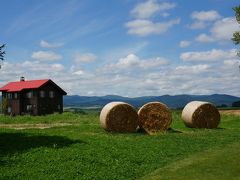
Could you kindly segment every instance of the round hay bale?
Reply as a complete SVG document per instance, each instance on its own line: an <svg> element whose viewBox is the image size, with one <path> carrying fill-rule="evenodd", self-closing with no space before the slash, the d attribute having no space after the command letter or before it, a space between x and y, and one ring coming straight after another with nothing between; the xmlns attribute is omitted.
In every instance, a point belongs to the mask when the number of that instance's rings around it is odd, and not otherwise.
<svg viewBox="0 0 240 180"><path fill-rule="evenodd" d="M101 125L105 130L115 132L135 132L137 128L138 124L138 116L136 111L133 106L123 102L111 102L104 106L100 114L100 121Z"/></svg>
<svg viewBox="0 0 240 180"><path fill-rule="evenodd" d="M138 112L139 122L139 124L140 128L144 129L147 133L151 134L153 133L166 131L170 126L172 121L171 112L169 108L164 104L159 102L149 102L141 107Z"/></svg>
<svg viewBox="0 0 240 180"><path fill-rule="evenodd" d="M192 101L185 106L182 112L182 118L184 122L187 127L196 128L209 128L209 129L213 128L217 128L220 122L220 114L216 107L212 104L208 102L196 101Z"/></svg>

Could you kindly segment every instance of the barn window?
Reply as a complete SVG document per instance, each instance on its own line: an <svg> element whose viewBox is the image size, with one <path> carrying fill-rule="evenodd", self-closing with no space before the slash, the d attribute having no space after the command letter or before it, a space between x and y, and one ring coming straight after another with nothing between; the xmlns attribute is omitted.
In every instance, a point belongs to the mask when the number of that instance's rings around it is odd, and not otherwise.
<svg viewBox="0 0 240 180"><path fill-rule="evenodd" d="M8 107L7 110L8 113L11 113L11 107Z"/></svg>
<svg viewBox="0 0 240 180"><path fill-rule="evenodd" d="M28 112L32 111L33 107L32 105L28 105L27 104L26 109Z"/></svg>
<svg viewBox="0 0 240 180"><path fill-rule="evenodd" d="M43 98L45 97L45 91L40 91L40 97Z"/></svg>
<svg viewBox="0 0 240 180"><path fill-rule="evenodd" d="M28 98L32 98L33 96L33 92L31 91L27 93L26 96Z"/></svg>
<svg viewBox="0 0 240 180"><path fill-rule="evenodd" d="M8 93L7 96L8 99L12 99L12 94L10 93Z"/></svg>
<svg viewBox="0 0 240 180"><path fill-rule="evenodd" d="M52 98L54 98L54 91L50 91L49 93L49 97Z"/></svg>
<svg viewBox="0 0 240 180"><path fill-rule="evenodd" d="M17 99L18 98L18 94L16 93L14 93L14 99Z"/></svg>

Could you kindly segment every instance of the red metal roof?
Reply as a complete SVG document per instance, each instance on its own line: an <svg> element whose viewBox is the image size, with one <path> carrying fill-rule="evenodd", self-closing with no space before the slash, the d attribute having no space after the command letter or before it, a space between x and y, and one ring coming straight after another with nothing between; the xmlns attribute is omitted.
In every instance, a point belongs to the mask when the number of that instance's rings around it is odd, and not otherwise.
<svg viewBox="0 0 240 180"><path fill-rule="evenodd" d="M46 79L44 80L35 80L25 81L11 82L7 84L1 88L0 87L0 91L14 92L18 92L23 90L26 89L35 89L40 87L49 81L51 81L50 79Z"/></svg>

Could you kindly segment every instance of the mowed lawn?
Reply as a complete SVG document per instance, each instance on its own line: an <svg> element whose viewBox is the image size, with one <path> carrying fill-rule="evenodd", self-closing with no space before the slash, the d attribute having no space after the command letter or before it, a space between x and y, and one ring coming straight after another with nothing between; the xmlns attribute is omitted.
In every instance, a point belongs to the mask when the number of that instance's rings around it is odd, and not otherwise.
<svg viewBox="0 0 240 180"><path fill-rule="evenodd" d="M89 111L85 114L63 113L62 115L56 114L47 116L33 117L28 116L11 118L11 117L0 116L0 179L240 179L240 116L228 115L222 115L221 123L218 129L194 129L186 128L182 122L180 116L181 111L174 111L172 129L165 133L151 136L141 133L122 134L105 132L99 125L99 112Z"/></svg>

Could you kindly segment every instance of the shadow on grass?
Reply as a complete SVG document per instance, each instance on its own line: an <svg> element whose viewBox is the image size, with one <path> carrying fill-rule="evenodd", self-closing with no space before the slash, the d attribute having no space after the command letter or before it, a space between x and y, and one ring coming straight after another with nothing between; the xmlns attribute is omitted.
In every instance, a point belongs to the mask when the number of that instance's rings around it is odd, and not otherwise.
<svg viewBox="0 0 240 180"><path fill-rule="evenodd" d="M181 131L177 130L170 127L171 128L168 128L166 132L169 133L184 133ZM144 129L140 128L137 130L138 135L139 134L148 135L148 134ZM165 132L160 132L159 133L155 133L158 134L161 133L160 134Z"/></svg>
<svg viewBox="0 0 240 180"><path fill-rule="evenodd" d="M217 130L225 130L226 128L219 127L217 128L215 129Z"/></svg>
<svg viewBox="0 0 240 180"><path fill-rule="evenodd" d="M170 127L171 128L168 128L167 132L170 133L184 133L181 131L177 130Z"/></svg>
<svg viewBox="0 0 240 180"><path fill-rule="evenodd" d="M72 140L65 137L59 136L52 136L36 135L24 133L0 133L0 158L7 155L15 153L20 153L28 150L33 148L44 147L52 148L56 148L56 149L65 147L78 143L82 143L84 144L85 142L78 140Z"/></svg>

